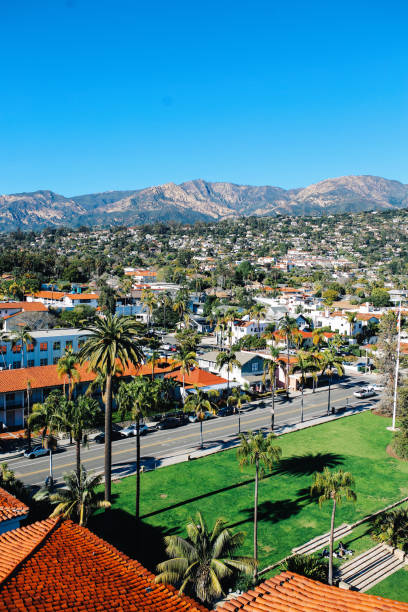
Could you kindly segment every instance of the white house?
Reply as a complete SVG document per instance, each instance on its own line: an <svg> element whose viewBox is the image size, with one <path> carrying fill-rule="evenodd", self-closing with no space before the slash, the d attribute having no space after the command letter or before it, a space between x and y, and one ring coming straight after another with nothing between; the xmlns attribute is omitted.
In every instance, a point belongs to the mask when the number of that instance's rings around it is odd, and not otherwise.
<svg viewBox="0 0 408 612"><path fill-rule="evenodd" d="M228 327L231 331L231 336L232 344L238 341L247 336L253 336L260 337L265 331L269 323L268 321L260 321L248 320L241 319L243 320L228 321ZM229 333L227 332L227 337L229 337Z"/></svg>

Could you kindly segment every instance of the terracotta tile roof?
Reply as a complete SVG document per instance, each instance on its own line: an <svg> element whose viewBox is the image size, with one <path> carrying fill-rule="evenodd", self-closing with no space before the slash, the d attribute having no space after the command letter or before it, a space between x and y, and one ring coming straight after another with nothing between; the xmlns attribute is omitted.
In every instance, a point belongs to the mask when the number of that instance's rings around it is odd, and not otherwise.
<svg viewBox="0 0 408 612"><path fill-rule="evenodd" d="M64 292L43 290L36 293L34 295L35 298L42 298L47 299L62 300L65 294Z"/></svg>
<svg viewBox="0 0 408 612"><path fill-rule="evenodd" d="M217 612L408 612L408 604L358 592L345 590L318 582L290 572L283 572L277 576L264 582L253 590L225 603L217 608Z"/></svg>
<svg viewBox="0 0 408 612"><path fill-rule="evenodd" d="M186 387L192 387L196 386L200 388L209 386L222 384L227 383L227 379L225 379L217 375L199 368L195 368L191 371L185 375L185 383ZM178 371L167 374L165 378L172 378L178 382L182 383L183 378L182 374L178 369Z"/></svg>
<svg viewBox="0 0 408 612"><path fill-rule="evenodd" d="M367 313L359 313L356 315L356 319L359 320L364 321L368 321L374 318L378 320L381 320L379 319L383 316L381 314Z"/></svg>
<svg viewBox="0 0 408 612"><path fill-rule="evenodd" d="M5 303L0 302L0 310L22 310L26 312L34 312L36 311L41 312L48 311L45 305L41 303L37 302L30 302L22 301L20 302L3 302Z"/></svg>
<svg viewBox="0 0 408 612"><path fill-rule="evenodd" d="M21 502L14 496L2 488L0 488L0 522L10 520L18 517L22 517L29 513L29 508L22 502Z"/></svg>
<svg viewBox="0 0 408 612"><path fill-rule="evenodd" d="M95 293L91 293L87 294L88 293L78 294L72 294L68 293L64 296L72 300L81 300L85 299L90 300L97 300L99 299L99 295Z"/></svg>
<svg viewBox="0 0 408 612"><path fill-rule="evenodd" d="M126 612L206 612L207 609L177 591L174 587L154 583L154 576L138 562L131 559L88 530L69 521L60 522L50 519L0 535L0 547L2 553L0 580L0 612L10 611L39 612L60 612L70 610L89 612L114 610Z"/></svg>

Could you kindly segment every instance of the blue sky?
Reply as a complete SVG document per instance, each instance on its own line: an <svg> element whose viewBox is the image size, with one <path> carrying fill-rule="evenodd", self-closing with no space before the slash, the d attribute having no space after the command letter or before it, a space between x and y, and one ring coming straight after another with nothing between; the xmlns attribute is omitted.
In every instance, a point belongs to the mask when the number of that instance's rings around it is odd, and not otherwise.
<svg viewBox="0 0 408 612"><path fill-rule="evenodd" d="M0 4L0 64L1 74L0 117L0 194L48 188L66 196L107 190L137 188L172 181L177 183L194 178L296 187L343 174L373 174L408 182L408 39L407 35L408 5L405 1L250 1L208 0L204 2L117 0L3 0Z"/></svg>

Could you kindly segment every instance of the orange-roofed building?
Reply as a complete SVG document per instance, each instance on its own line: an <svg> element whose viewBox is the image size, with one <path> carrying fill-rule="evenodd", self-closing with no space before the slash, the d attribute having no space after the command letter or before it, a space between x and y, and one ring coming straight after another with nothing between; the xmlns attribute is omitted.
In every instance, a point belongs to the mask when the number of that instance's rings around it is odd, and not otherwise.
<svg viewBox="0 0 408 612"><path fill-rule="evenodd" d="M408 603L404 603L358 592L327 585L291 572L284 572L266 581L255 588L224 603L217 608L217 612L408 612Z"/></svg>
<svg viewBox="0 0 408 612"><path fill-rule="evenodd" d="M0 612L65 612L69 610L88 612L106 611L141 612L208 612L208 610L187 596L179 594L175 587L155 583L155 576L137 561L130 558L85 528L77 525L70 520L48 519L0 535Z"/></svg>
<svg viewBox="0 0 408 612"><path fill-rule="evenodd" d="M0 318L4 318L18 313L25 312L46 312L47 310L46 306L41 303L37 303L21 301L19 302L0 302Z"/></svg>
<svg viewBox="0 0 408 612"><path fill-rule="evenodd" d="M22 521L27 518L29 511L28 507L14 496L2 488L0 488L0 534L12 530L19 528ZM0 552L1 554L1 547Z"/></svg>
<svg viewBox="0 0 408 612"><path fill-rule="evenodd" d="M188 374L186 373L184 377L184 381L186 392L197 387L206 392L209 391L222 391L227 389L228 383L227 379L200 368L193 368ZM181 386L183 383L183 376L180 370L178 369L165 375L166 378L170 378L176 381L180 384L180 394L182 391ZM235 386L234 384L230 385L231 386Z"/></svg>

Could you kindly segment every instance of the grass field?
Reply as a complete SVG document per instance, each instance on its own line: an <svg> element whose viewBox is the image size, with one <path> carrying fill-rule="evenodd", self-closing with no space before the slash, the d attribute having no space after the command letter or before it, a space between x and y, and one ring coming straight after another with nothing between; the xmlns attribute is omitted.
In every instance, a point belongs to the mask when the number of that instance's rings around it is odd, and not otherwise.
<svg viewBox="0 0 408 612"><path fill-rule="evenodd" d="M390 576L367 592L369 594L376 595L390 599L394 599L398 601L408 602L408 569L403 568Z"/></svg>
<svg viewBox="0 0 408 612"><path fill-rule="evenodd" d="M403 497L408 495L408 463L396 460L387 455L386 450L392 434L386 430L389 420L368 412L279 437L276 442L282 449L282 461L260 484L259 497L259 549L260 569L290 554L291 549L328 530L331 507L329 503L321 510L308 494L314 473L326 466L333 469L341 468L352 472L356 482L357 504L345 502L337 511L336 525L346 522L350 523ZM240 470L234 449L197 460L164 468L143 474L141 500L142 525L137 529L132 517L134 512L135 478L129 477L113 484L114 502L112 512L93 517L90 528L153 570L157 562L165 558L162 541L165 534L184 534L185 521L199 509L210 524L220 515L227 519L232 528L247 532L243 553L252 555L253 471L250 467ZM367 547L367 537L364 526L344 541L357 551Z"/></svg>

